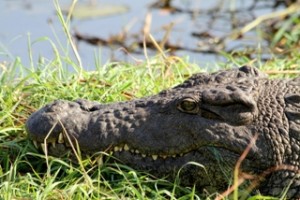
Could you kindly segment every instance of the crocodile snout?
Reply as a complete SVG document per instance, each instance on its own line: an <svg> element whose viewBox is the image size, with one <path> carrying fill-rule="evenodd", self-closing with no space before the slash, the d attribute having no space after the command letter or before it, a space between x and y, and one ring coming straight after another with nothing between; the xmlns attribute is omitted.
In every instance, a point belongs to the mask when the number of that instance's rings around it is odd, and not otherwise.
<svg viewBox="0 0 300 200"><path fill-rule="evenodd" d="M65 127L73 127L76 123L76 118L82 116L82 109L80 105L76 102L72 102L60 100L57 100L52 103L45 106L39 110L33 113L29 118L26 123L26 129L31 139L38 142L44 142L45 139L47 139L47 142L53 142L58 140Z"/></svg>

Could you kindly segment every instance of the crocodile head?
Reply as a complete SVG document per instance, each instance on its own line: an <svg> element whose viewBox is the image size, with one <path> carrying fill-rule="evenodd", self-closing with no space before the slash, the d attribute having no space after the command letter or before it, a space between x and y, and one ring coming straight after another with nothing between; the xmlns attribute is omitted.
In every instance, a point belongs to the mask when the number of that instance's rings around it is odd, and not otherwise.
<svg viewBox="0 0 300 200"><path fill-rule="evenodd" d="M241 67L241 68L218 72L213 74L200 73L193 76L181 84L171 89L163 91L156 95L131 101L108 104L101 104L84 100L71 101L58 100L45 106L31 115L26 124L26 128L30 138L36 143L47 144L49 154L60 155L71 147L70 142L78 144L82 153L89 154L102 151L110 152L121 161L138 169L149 170L154 174L171 176L182 167L186 166L182 173L184 183L196 184L202 188L206 187L221 188L227 185L228 178L223 171L231 170L240 156L250 144L256 135L257 141L252 143L251 148L241 167L243 171L257 173L276 163L272 158L274 153L262 132L260 124L258 99L262 88L260 84L268 78L253 67ZM191 161L199 163L202 167L185 165Z"/></svg>

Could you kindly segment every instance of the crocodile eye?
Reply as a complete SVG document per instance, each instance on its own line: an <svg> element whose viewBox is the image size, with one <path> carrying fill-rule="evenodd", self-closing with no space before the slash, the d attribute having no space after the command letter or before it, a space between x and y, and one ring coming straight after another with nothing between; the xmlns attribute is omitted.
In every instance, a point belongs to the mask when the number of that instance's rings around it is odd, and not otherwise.
<svg viewBox="0 0 300 200"><path fill-rule="evenodd" d="M182 100L177 106L178 109L183 112L191 113L195 114L198 113L199 109L197 102L194 99L190 98L186 98Z"/></svg>

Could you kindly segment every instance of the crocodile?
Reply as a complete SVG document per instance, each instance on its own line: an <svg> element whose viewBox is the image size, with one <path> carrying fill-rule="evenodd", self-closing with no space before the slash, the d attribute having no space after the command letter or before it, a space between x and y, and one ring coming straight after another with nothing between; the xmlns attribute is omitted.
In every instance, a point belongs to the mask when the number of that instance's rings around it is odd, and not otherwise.
<svg viewBox="0 0 300 200"><path fill-rule="evenodd" d="M88 155L99 152L111 152L116 160L139 170L146 170L156 176L174 178L179 174L180 183L197 187L198 191L221 191L227 187L235 167L239 162L238 173L252 177L256 190L265 195L280 196L285 192L286 197L293 199L300 198L300 179L299 175L300 155L300 77L285 79L271 79L264 73L254 67L242 66L242 67L219 71L212 73L199 73L193 75L182 83L172 88L164 90L154 95L128 101L104 104L92 101L80 99L75 101L57 100L44 106L32 114L26 122L26 130L31 140L36 144L46 145L49 154L59 156L71 148L73 143L79 147L82 154Z"/></svg>

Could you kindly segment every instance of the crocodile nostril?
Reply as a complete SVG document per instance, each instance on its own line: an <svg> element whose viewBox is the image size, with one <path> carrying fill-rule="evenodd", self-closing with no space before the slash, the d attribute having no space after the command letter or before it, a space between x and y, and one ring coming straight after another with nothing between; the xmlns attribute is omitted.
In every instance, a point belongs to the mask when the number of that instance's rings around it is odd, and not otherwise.
<svg viewBox="0 0 300 200"><path fill-rule="evenodd" d="M99 106L94 106L90 108L87 110L91 112L100 110Z"/></svg>

